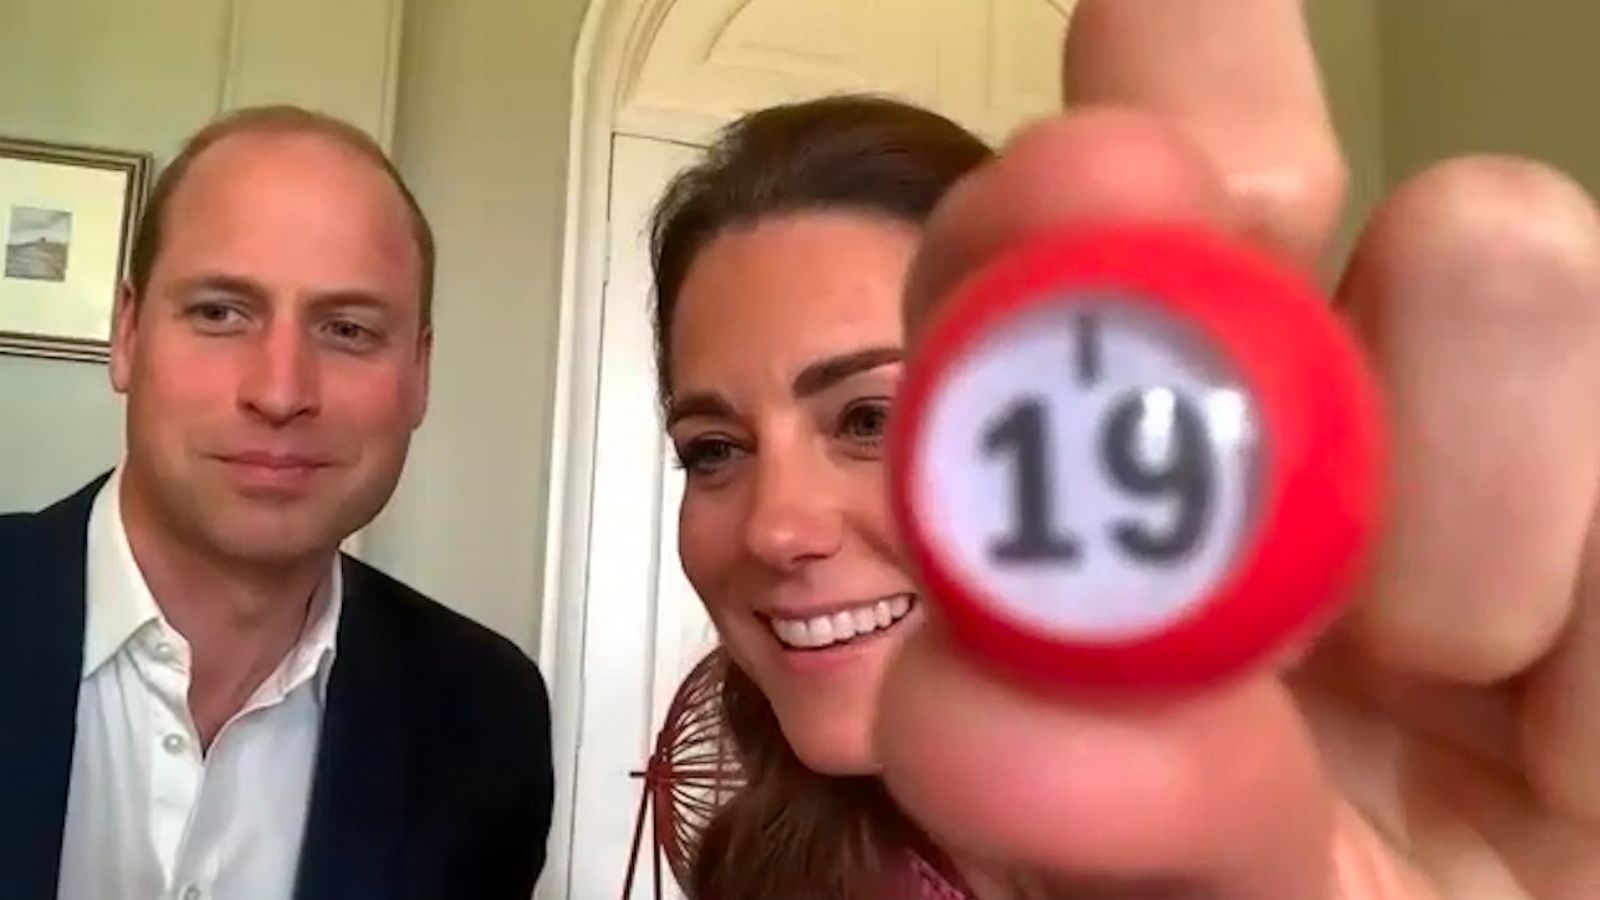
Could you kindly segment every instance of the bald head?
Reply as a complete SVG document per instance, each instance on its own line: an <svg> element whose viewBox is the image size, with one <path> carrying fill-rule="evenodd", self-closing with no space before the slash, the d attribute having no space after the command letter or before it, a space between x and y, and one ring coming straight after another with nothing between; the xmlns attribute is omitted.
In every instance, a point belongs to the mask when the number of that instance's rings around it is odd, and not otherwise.
<svg viewBox="0 0 1600 900"><path fill-rule="evenodd" d="M414 253L421 318L424 328L431 323L435 249L431 228L415 197L381 147L361 129L337 118L292 106L266 106L241 109L213 122L190 138L157 180L136 233L130 257L129 280L135 297L143 296L174 224L176 197L193 192L182 189L196 169L209 170L211 176L223 179L279 154L286 147L321 147L328 160L340 157L366 170L392 198L395 213L408 231ZM306 170L303 187L312 188L316 171Z"/></svg>

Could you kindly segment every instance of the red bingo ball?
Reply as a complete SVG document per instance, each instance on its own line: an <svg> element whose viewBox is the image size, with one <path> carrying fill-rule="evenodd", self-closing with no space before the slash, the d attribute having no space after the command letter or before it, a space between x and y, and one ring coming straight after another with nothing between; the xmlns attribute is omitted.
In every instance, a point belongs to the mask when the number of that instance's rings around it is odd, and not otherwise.
<svg viewBox="0 0 1600 900"><path fill-rule="evenodd" d="M1350 334L1311 283L1252 248L1195 227L1113 225L1061 231L1020 245L961 284L915 340L889 438L892 511L928 598L940 609L958 643L995 666L1036 682L1069 687L1180 688L1214 682L1264 664L1328 621L1346 599L1378 525L1385 439L1379 390Z"/></svg>

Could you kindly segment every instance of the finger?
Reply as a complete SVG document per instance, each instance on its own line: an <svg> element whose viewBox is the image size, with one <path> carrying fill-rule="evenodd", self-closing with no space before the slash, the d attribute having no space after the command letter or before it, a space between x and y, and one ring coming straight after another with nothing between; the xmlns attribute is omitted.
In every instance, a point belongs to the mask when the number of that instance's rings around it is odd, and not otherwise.
<svg viewBox="0 0 1600 900"><path fill-rule="evenodd" d="M1161 706L1034 697L976 668L947 645L930 624L896 662L883 696L879 738L886 782L912 815L954 852L1014 871L1025 870L1078 886L1169 887L1226 885L1228 898L1319 897L1329 865L1328 795L1299 722L1275 683L1262 679L1230 686L1191 701ZM1070 223L1112 219L1194 223L1232 231L1225 197L1211 163L1179 132L1148 114L1098 109L1064 116L1023 132L997 160L952 192L930 222L907 288L907 329L912 341L954 284L1001 251L1036 233Z"/></svg>
<svg viewBox="0 0 1600 900"><path fill-rule="evenodd" d="M1600 413L1594 400L1600 392L1600 290L1600 213L1577 186L1551 172L1535 173L1554 195L1548 202L1562 208L1546 212L1546 221L1560 230L1556 254L1572 282L1570 293L1550 295L1543 299L1560 307L1554 314L1567 319L1573 351L1591 365L1585 369L1579 360L1568 385L1550 387L1575 401L1567 410L1568 425L1591 443L1571 446L1569 480L1578 495L1563 498L1571 505L1566 523L1586 518L1587 532L1572 579L1573 612L1554 652L1527 677L1518 740L1531 784L1547 805L1591 826L1600 824L1600 785L1593 775L1594 760L1600 757L1600 474Z"/></svg>
<svg viewBox="0 0 1600 900"><path fill-rule="evenodd" d="M883 695L879 737L885 782L913 817L959 856L1082 886L1202 888L1230 898L1319 898L1329 879L1331 800L1300 722L1277 683L1264 679L1239 682L1184 702L1157 704L1037 697L972 666L930 626L896 660ZM1196 223L1226 231L1255 230L1295 254L1311 255L1319 229L1293 220L1308 207L1307 194L1278 194L1294 201L1280 207L1255 199L1268 194L1245 192L1254 220L1236 221L1213 159L1196 145L1196 136L1145 110L1095 109L1075 112L1025 131L993 162L952 192L930 221L907 287L907 331L912 343L953 285L998 253L1032 235L1068 223L1112 219ZM1144 62L1159 64L1163 39L1146 30ZM1251 184L1239 156L1219 160L1233 165L1233 188ZM1312 158L1292 147L1283 159Z"/></svg>
<svg viewBox="0 0 1600 900"><path fill-rule="evenodd" d="M1525 688L1522 725L1517 736L1531 784L1549 807L1566 813L1588 826L1600 825L1600 784L1594 776L1595 759L1600 759L1600 517L1591 526L1578 579L1575 616L1552 657L1532 673Z"/></svg>
<svg viewBox="0 0 1600 900"><path fill-rule="evenodd" d="M1393 482L1387 528L1350 629L1365 648L1386 663L1423 675L1479 684L1498 683L1518 674L1551 650L1572 614L1577 562L1594 513L1600 458L1600 225L1589 198L1568 180L1531 163L1480 157L1444 164L1404 185L1382 206L1358 247L1339 299L1368 343L1389 395Z"/></svg>
<svg viewBox="0 0 1600 900"><path fill-rule="evenodd" d="M1129 112L1095 111L1051 119L1019 133L998 158L953 188L931 217L908 279L906 294L907 331L912 337L955 284L999 253L1036 234L1070 222L1111 218L1226 225L1226 208L1215 173L1198 151L1173 129L1151 116Z"/></svg>
<svg viewBox="0 0 1600 900"><path fill-rule="evenodd" d="M1280 686L1267 678L1243 682L1180 703L1079 700L1069 703L1020 689L976 669L947 642L937 623L929 623L900 654L885 680L877 739L884 782L905 810L940 842L1000 884L1022 877L1106 896L1214 896L1235 899L1323 898L1331 877L1331 800L1298 717Z"/></svg>
<svg viewBox="0 0 1600 900"><path fill-rule="evenodd" d="M1064 92L1070 104L1128 107L1155 114L1187 135L1220 172L1242 232L1285 252L1308 268L1314 267L1336 225L1347 189L1348 176L1325 99L1300 0L1080 0L1073 10L1064 53Z"/></svg>

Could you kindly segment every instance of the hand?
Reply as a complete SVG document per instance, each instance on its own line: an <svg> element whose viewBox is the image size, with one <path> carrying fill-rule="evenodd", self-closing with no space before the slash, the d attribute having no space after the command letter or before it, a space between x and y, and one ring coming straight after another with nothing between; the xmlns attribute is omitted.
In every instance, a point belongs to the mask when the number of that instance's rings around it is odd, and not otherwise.
<svg viewBox="0 0 1600 900"><path fill-rule="evenodd" d="M1052 696L1009 683L952 649L936 618L909 643L888 677L878 735L886 783L904 808L951 854L983 900L1108 898L1254 900L1579 900L1600 897L1600 243L1600 217L1587 194L1560 174L1530 161L1477 157L1443 162L1403 183L1375 210L1338 282L1335 302L1366 345L1388 395L1393 458L1385 533L1349 613L1278 669L1170 703ZM1346 185L1297 0L1080 0L1067 43L1065 80L1074 110L1019 134L996 162L956 189L932 221L907 294L910 342L945 290L999 250L1051 224L1113 216L1202 223L1250 239L1307 271L1335 271L1329 247Z"/></svg>

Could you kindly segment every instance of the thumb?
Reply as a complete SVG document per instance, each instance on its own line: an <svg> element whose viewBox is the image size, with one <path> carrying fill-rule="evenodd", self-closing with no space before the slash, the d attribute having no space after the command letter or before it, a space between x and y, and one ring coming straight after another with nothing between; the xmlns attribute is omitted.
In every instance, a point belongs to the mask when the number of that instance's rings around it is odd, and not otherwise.
<svg viewBox="0 0 1600 900"><path fill-rule="evenodd" d="M1315 900L1330 890L1333 795L1320 773L1314 748L1288 693L1274 678L1256 678L1178 700L1042 696L976 666L951 644L940 623L931 620L906 642L886 676L876 736L884 783L904 810L954 859L983 897L1227 898L1231 900Z"/></svg>

